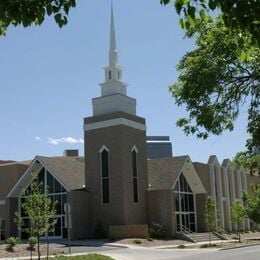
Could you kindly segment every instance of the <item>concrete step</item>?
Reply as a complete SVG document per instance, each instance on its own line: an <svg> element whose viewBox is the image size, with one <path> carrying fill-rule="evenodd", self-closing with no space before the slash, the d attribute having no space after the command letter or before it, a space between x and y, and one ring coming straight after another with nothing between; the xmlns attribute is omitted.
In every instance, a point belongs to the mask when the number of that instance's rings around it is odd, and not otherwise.
<svg viewBox="0 0 260 260"><path fill-rule="evenodd" d="M204 242L209 240L209 235L206 231L206 233L198 233L186 234L186 236L190 238L192 240L196 242ZM217 234L212 233L211 232L210 237L211 241L217 241L222 239L220 238L216 235Z"/></svg>

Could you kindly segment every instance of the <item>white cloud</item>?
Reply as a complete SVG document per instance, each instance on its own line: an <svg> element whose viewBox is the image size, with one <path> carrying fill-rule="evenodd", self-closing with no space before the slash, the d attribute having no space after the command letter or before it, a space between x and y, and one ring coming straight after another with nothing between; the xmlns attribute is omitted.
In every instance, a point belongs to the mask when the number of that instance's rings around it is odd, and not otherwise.
<svg viewBox="0 0 260 260"><path fill-rule="evenodd" d="M40 137L36 136L35 139L37 141L41 142L42 141Z"/></svg>
<svg viewBox="0 0 260 260"><path fill-rule="evenodd" d="M84 143L84 141L81 137L81 139L77 139L72 137L64 137L55 139L50 137L48 137L48 143L55 145L57 145L61 143L67 143L71 144Z"/></svg>

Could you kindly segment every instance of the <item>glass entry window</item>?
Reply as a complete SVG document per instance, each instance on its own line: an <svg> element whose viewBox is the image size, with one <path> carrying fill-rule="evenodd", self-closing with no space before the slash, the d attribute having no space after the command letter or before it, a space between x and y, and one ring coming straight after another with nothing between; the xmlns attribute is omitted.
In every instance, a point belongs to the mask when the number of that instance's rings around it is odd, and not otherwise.
<svg viewBox="0 0 260 260"><path fill-rule="evenodd" d="M177 232L182 233L188 232L189 231L196 232L196 222L195 207L194 194L191 189L183 174L181 173L177 181L173 191L175 195L175 206L176 224L176 228Z"/></svg>
<svg viewBox="0 0 260 260"><path fill-rule="evenodd" d="M42 168L38 175L38 179L41 184L42 182L42 193L48 192L52 202L57 204L55 204L56 215L55 213L56 224L53 232L45 233L42 238L53 238L57 239L59 238L63 238L66 236L65 221L65 217L64 206L67 200L67 192L65 189L46 169ZM21 218L22 216L24 222L24 226L30 228L29 225L30 225L29 220L22 208L21 205L26 199L26 197L21 197L20 200L20 210ZM23 232L21 232L21 237L22 239L26 239L28 238L28 234ZM30 185L29 187L26 189L30 189Z"/></svg>

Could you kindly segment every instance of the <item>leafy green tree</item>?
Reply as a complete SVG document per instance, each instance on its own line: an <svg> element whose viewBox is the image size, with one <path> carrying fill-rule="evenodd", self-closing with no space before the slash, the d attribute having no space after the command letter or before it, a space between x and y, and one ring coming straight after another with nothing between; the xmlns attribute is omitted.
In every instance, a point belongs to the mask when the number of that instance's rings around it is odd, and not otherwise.
<svg viewBox="0 0 260 260"><path fill-rule="evenodd" d="M211 244L211 232L214 232L215 228L216 230L217 222L216 205L216 203L214 199L210 196L208 196L206 201L205 210L205 220L208 228L209 238L209 244Z"/></svg>
<svg viewBox="0 0 260 260"><path fill-rule="evenodd" d="M247 214L247 216L257 224L260 224L260 185L255 185L252 187L253 191L253 195L251 196L249 196L249 194L245 192L243 194L243 199L245 206Z"/></svg>
<svg viewBox="0 0 260 260"><path fill-rule="evenodd" d="M67 19L70 9L76 6L76 0L0 0L0 36L5 34L7 29L11 25L17 26L22 25L26 27L33 25L41 25L47 16L53 16L57 24L61 27L67 24Z"/></svg>
<svg viewBox="0 0 260 260"><path fill-rule="evenodd" d="M243 205L242 205L240 201L235 201L232 205L230 211L231 209L231 221L232 223L237 225L237 230L239 238L239 242L241 242L241 225L246 218L247 216L246 210Z"/></svg>
<svg viewBox="0 0 260 260"><path fill-rule="evenodd" d="M56 221L54 217L55 215L55 203L52 203L51 199L48 194L48 191L44 191L43 184L39 182L39 181L36 175L32 175L32 182L29 188L25 189L22 194L22 197L24 197L24 201L21 203L21 207L29 223L25 223L25 219L20 215L16 212L15 220L17 223L19 229L28 234L37 238L37 243L38 259L40 259L40 237L46 232L53 231Z"/></svg>
<svg viewBox="0 0 260 260"><path fill-rule="evenodd" d="M241 166L245 168L251 175L259 175L260 173L260 154L253 154L247 151L243 152L241 152L237 153L232 161L232 164L235 166Z"/></svg>
<svg viewBox="0 0 260 260"><path fill-rule="evenodd" d="M209 20L198 24L192 29L188 30L189 37L195 31L196 41L196 48L192 51L188 52L180 61L177 67L179 74L178 81L170 86L170 91L178 106L184 105L189 114L187 118L182 118L177 121L177 125L182 128L186 134L196 134L198 138L207 138L209 134L220 135L223 131L228 130L232 131L234 127L234 121L238 116L242 106L246 104L248 107L248 121L247 130L251 137L247 145L249 150L260 148L260 53L259 48L252 48L247 38L240 35L237 30L232 30L226 27L221 19ZM238 50L240 46L244 46L248 50L242 60Z"/></svg>
<svg viewBox="0 0 260 260"><path fill-rule="evenodd" d="M159 0L163 4L168 4L173 1L176 11L181 17L179 22L182 28L188 30L195 25L197 21L203 21L214 14L214 12L220 13L223 20L226 26L232 29L237 29L241 30L243 34L249 34L252 43L259 46L260 42L260 5L258 0Z"/></svg>

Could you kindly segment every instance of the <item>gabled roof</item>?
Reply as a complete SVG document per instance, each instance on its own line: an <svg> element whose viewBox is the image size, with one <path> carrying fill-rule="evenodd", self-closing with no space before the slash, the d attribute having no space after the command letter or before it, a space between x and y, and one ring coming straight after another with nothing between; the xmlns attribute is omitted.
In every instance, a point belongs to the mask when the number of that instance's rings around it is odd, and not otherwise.
<svg viewBox="0 0 260 260"><path fill-rule="evenodd" d="M43 166L51 174L64 186L66 190L76 190L84 188L85 182L84 161L83 157L50 157L36 156L28 168L12 189L7 196L10 197L15 197L19 196L23 188L27 187L31 181L31 173L34 172L38 173Z"/></svg>
<svg viewBox="0 0 260 260"><path fill-rule="evenodd" d="M49 157L37 156L36 159L51 172L60 181L70 190L81 189L85 183L84 161L84 157Z"/></svg>
<svg viewBox="0 0 260 260"><path fill-rule="evenodd" d="M148 176L149 190L166 190L171 189L173 185L176 181L186 161L189 160L189 156L179 156L175 157L165 158L160 159L156 159L148 160Z"/></svg>
<svg viewBox="0 0 260 260"><path fill-rule="evenodd" d="M186 156L180 156L168 158L156 159L148 160L148 175L149 191L156 190L173 190L174 187L180 174L183 173L184 176L190 187L195 194L206 193L206 191L193 165L189 156L185 155Z"/></svg>

